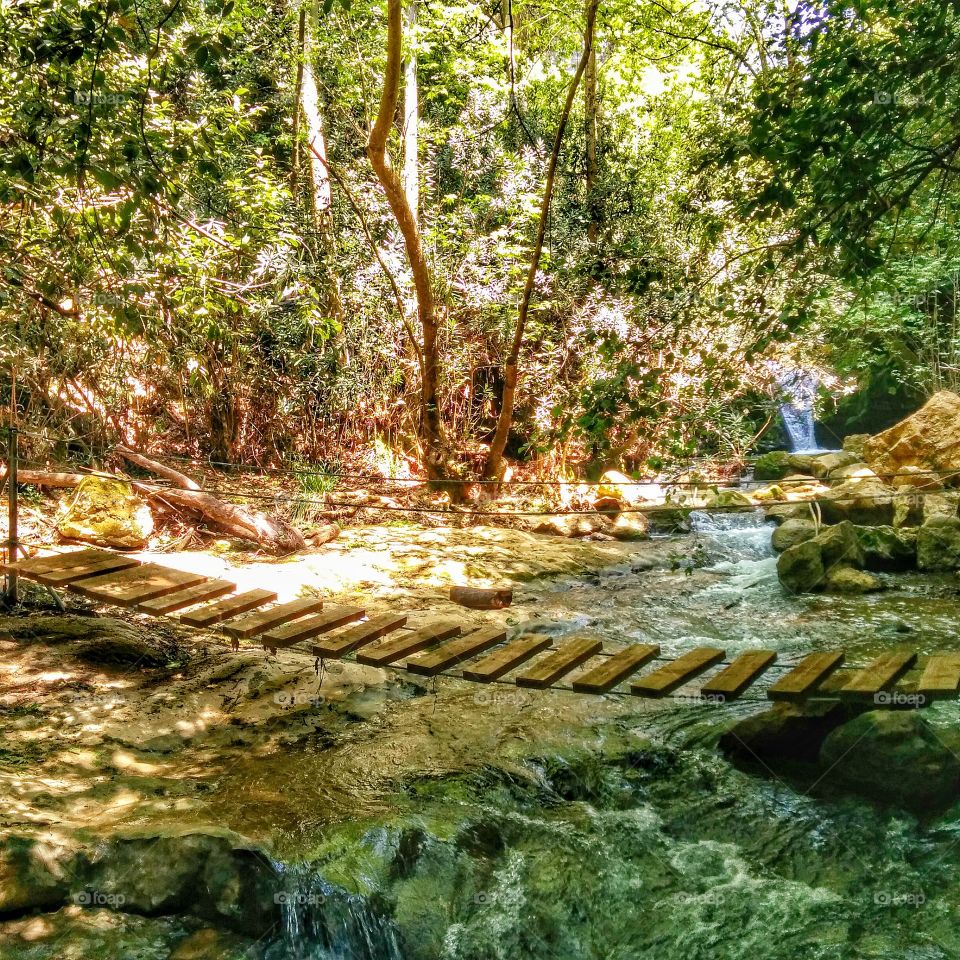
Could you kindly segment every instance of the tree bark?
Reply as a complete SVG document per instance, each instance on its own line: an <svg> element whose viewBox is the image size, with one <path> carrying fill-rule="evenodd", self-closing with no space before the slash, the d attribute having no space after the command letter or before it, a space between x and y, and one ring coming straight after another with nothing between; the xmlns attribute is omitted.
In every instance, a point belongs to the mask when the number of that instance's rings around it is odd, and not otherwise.
<svg viewBox="0 0 960 960"><path fill-rule="evenodd" d="M563 136L578 88L593 51L594 29L599 0L587 0L584 36L584 49L569 88L549 159L536 239L519 308L517 321L511 346L505 363L502 399L495 433L484 470L485 479L500 479L503 467L503 455L512 423L518 379L518 364L532 296L543 248L548 215L553 193L556 173Z"/></svg>
<svg viewBox="0 0 960 960"><path fill-rule="evenodd" d="M142 455L122 445L115 446L116 452L129 461L168 480L178 488L190 490L201 490L200 486L190 478L176 470Z"/></svg>
<svg viewBox="0 0 960 960"><path fill-rule="evenodd" d="M384 191L403 238L413 277L422 336L421 352L423 359L419 432L427 474L430 479L441 479L446 471L443 434L440 418L438 395L438 322L430 269L425 256L415 216L408 201L404 186L392 165L387 152L387 142L396 114L399 97L402 59L402 0L387 0L388 22L387 59L378 113L367 143L367 155Z"/></svg>
<svg viewBox="0 0 960 960"><path fill-rule="evenodd" d="M591 244L595 244L597 239L599 215L596 193L598 121L597 95L596 51L592 41L589 45L590 53L584 75L584 99L586 148L585 191L588 222L588 239ZM585 36L585 46L588 41Z"/></svg>

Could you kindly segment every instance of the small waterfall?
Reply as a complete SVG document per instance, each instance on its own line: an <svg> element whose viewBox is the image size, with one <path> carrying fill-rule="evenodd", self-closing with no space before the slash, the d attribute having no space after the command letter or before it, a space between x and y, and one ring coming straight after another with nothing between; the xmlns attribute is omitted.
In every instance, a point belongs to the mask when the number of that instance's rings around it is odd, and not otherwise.
<svg viewBox="0 0 960 960"><path fill-rule="evenodd" d="M764 511L759 508L748 513L714 512L703 510L695 510L690 513L691 530L695 533L708 538L713 542L713 548L710 552L717 562L755 561L765 559L774 555L771 543L771 534L775 524L766 520Z"/></svg>
<svg viewBox="0 0 960 960"><path fill-rule="evenodd" d="M800 369L784 369L777 378L783 393L788 399L779 409L791 443L791 451L797 453L817 452L821 449L817 444L813 414L813 406L820 380L813 372Z"/></svg>
<svg viewBox="0 0 960 960"><path fill-rule="evenodd" d="M281 865L281 892L277 893L276 900L281 909L282 935L266 952L264 960L403 960L396 927L389 917L377 911L368 898L347 892L335 886L306 866Z"/></svg>

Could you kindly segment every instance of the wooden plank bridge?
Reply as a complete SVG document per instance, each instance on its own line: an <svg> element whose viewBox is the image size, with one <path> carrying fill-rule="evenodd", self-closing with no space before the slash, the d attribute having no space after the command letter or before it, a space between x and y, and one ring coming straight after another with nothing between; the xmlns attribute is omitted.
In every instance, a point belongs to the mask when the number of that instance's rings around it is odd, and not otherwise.
<svg viewBox="0 0 960 960"><path fill-rule="evenodd" d="M267 650L294 649L322 660L352 657L360 664L403 670L425 677L446 676L477 683L512 682L523 688L569 690L583 694L627 693L646 698L665 698L719 665L692 698L705 703L728 703L741 697L771 671L780 675L765 690L769 700L795 702L813 698L849 699L884 706L921 706L960 695L960 651L930 655L922 664L916 682L898 691L897 684L919 664L916 653L896 649L858 668L845 667L843 651L813 652L794 665L776 667L777 652L753 649L727 661L724 649L700 646L675 658L663 658L657 644L637 643L612 653L604 651L600 640L581 636L554 646L550 637L529 633L509 640L504 626L472 626L447 616L409 626L407 613L387 613L368 618L362 606L328 605L317 596L277 604L277 593L259 588L238 593L232 582L182 571L97 548L86 548L4 564L3 568L48 587L65 589L97 602L123 607L158 617L176 617L181 624L223 631L237 650L241 641L254 639ZM638 677L639 671L654 663L650 672Z"/></svg>

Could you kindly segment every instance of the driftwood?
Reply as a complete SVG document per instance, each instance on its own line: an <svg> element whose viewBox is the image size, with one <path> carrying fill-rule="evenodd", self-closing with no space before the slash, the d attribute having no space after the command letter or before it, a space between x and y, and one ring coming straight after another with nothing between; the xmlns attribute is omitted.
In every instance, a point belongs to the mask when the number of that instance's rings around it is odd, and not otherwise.
<svg viewBox="0 0 960 960"><path fill-rule="evenodd" d="M485 610L501 609L512 604L513 592L512 588L488 588L453 586L450 590L450 600L461 605L472 609Z"/></svg>
<svg viewBox="0 0 960 960"><path fill-rule="evenodd" d="M116 445L115 450L124 458L137 465L168 480L178 488L197 491L201 490L200 486L190 478L176 470L158 462L150 459L122 445Z"/></svg>

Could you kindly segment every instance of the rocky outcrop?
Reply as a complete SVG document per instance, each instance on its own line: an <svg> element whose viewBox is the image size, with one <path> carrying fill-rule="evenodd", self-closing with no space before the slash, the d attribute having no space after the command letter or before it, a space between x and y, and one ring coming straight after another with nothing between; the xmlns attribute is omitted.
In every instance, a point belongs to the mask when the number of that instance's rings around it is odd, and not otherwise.
<svg viewBox="0 0 960 960"><path fill-rule="evenodd" d="M64 513L57 519L57 529L62 537L101 546L122 549L139 549L144 547L153 529L153 519L149 506L137 496L130 484L108 477L89 476L83 478Z"/></svg>
<svg viewBox="0 0 960 960"><path fill-rule="evenodd" d="M837 728L826 737L820 751L820 762L830 782L858 792L869 798L883 800L920 812L945 806L956 799L960 785L960 761L956 755L956 742L948 742L948 734L936 731L915 711L874 710L866 712Z"/></svg>
<svg viewBox="0 0 960 960"><path fill-rule="evenodd" d="M790 474L793 470L790 453L786 451L774 451L761 455L754 463L753 476L756 481L777 481Z"/></svg>
<svg viewBox="0 0 960 960"><path fill-rule="evenodd" d="M934 516L923 524L917 535L917 566L922 570L960 570L960 518L947 516Z"/></svg>
<svg viewBox="0 0 960 960"><path fill-rule="evenodd" d="M68 894L77 856L77 851L60 841L9 834L0 840L0 914L19 914L30 910L56 907L64 902Z"/></svg>
<svg viewBox="0 0 960 960"><path fill-rule="evenodd" d="M941 391L933 396L922 408L896 425L866 441L863 448L865 459L878 474L888 476L904 472L905 468L917 468L939 474L954 471L960 476L960 395L949 391Z"/></svg>

